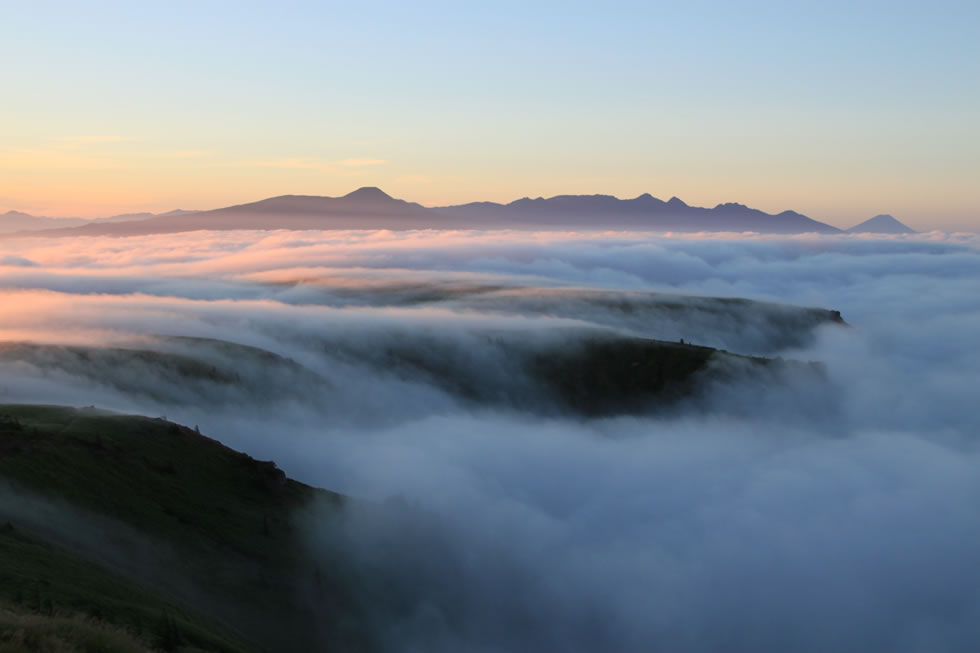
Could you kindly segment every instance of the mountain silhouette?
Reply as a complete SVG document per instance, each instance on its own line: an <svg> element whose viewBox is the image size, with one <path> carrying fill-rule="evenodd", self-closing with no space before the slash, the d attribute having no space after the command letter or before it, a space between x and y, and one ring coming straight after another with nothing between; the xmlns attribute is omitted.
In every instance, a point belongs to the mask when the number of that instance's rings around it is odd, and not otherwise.
<svg viewBox="0 0 980 653"><path fill-rule="evenodd" d="M190 214L196 212L177 209L166 213L156 214L147 212L120 214L108 217L92 219L88 218L35 216L24 212L12 210L0 214L0 234L41 231L47 233L53 230L64 230L92 224L105 224L117 222L133 222L163 216Z"/></svg>
<svg viewBox="0 0 980 653"><path fill-rule="evenodd" d="M19 211L11 210L0 214L0 233L11 233L20 231L49 229L63 227L74 227L87 223L81 218L55 218L33 215Z"/></svg>
<svg viewBox="0 0 980 653"><path fill-rule="evenodd" d="M512 229L639 230L693 232L753 232L778 234L815 233L841 233L839 229L793 211L771 214L737 203L723 203L711 208L691 206L674 196L666 202L646 193L631 199L622 199L609 195L561 195L549 198L522 198L509 203L480 202L433 208L395 198L376 187L363 187L341 197L283 195L254 202L206 211L164 214L138 220L114 222L103 220L72 228L44 230L44 235L138 235L202 230L265 229Z"/></svg>
<svg viewBox="0 0 980 653"><path fill-rule="evenodd" d="M445 215L456 216L479 224L488 223L515 228L632 229L642 230L696 232L741 232L748 231L785 234L810 232L825 233L840 233L839 229L792 211L787 211L774 215L736 203L723 203L713 208L693 207L675 197L665 202L647 193L632 199L620 199L607 195L565 195L548 198L524 198L505 205L486 202L474 203L436 209Z"/></svg>
<svg viewBox="0 0 980 653"><path fill-rule="evenodd" d="M849 233L866 233L889 234L912 234L917 232L890 215L886 214L880 214L846 230Z"/></svg>
<svg viewBox="0 0 980 653"><path fill-rule="evenodd" d="M379 188L375 187L362 187L340 198L355 201L365 201L384 202L393 200L393 198Z"/></svg>

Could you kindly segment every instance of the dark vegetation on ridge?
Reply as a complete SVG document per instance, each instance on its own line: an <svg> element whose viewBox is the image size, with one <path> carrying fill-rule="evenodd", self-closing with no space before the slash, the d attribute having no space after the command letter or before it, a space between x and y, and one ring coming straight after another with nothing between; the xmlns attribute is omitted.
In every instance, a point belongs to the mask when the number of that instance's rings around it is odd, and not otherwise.
<svg viewBox="0 0 980 653"><path fill-rule="evenodd" d="M409 382L429 385L464 403L538 414L569 414L587 416L647 413L660 410L705 388L711 381L718 381L722 362L728 374L747 382L767 370L789 364L762 357L744 356L708 347L596 331L583 333L569 329L566 337L532 345L521 342L509 334L487 331L477 352L464 342L450 343L420 336L370 347L356 343L324 341L324 353L345 365L363 367ZM217 340L166 338L160 344L179 346L179 352L136 347L102 347L24 343L0 343L0 361L25 363L40 370L65 372L134 397L144 397L162 404L190 404L204 397L217 404L251 403L298 399L317 403L331 393L332 381L291 359L255 348ZM250 363L263 371L263 375L240 375L235 367ZM486 369L486 351L495 351L493 369Z"/></svg>

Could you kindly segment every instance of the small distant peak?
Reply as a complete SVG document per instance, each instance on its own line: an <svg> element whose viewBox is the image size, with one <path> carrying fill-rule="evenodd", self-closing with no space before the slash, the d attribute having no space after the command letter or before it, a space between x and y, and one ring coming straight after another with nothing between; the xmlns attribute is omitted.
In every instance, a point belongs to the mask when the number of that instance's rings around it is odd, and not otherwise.
<svg viewBox="0 0 980 653"><path fill-rule="evenodd" d="M688 205L683 201L677 197L673 196L668 200L667 205L674 207L687 207Z"/></svg>
<svg viewBox="0 0 980 653"><path fill-rule="evenodd" d="M643 193L635 198L635 200L644 201L651 201L656 199L649 193Z"/></svg>
<svg viewBox="0 0 980 653"><path fill-rule="evenodd" d="M371 201L388 200L394 199L379 188L375 187L362 187L342 197L346 199Z"/></svg>
<svg viewBox="0 0 980 653"><path fill-rule="evenodd" d="M737 208L742 209L747 208L746 205L740 203L734 202L727 202L725 203L721 203L716 206L715 209L733 209Z"/></svg>
<svg viewBox="0 0 980 653"><path fill-rule="evenodd" d="M889 233L893 234L912 233L916 233L915 231L892 216L888 214L879 214L847 230L852 233Z"/></svg>

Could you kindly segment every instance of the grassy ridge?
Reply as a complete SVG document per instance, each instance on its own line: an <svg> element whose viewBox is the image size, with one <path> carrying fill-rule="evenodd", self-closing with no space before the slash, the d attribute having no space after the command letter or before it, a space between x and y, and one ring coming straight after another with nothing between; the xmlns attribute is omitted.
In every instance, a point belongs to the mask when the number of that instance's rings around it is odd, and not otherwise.
<svg viewBox="0 0 980 653"><path fill-rule="evenodd" d="M513 334L489 331L464 338L442 338L421 332L379 343L369 340L323 340L320 355L339 364L337 368L383 375L406 382L434 386L461 402L533 413L570 413L588 416L646 412L695 393L710 361L719 359L737 364L750 375L773 363L770 359L744 356L701 346L636 337L601 331L582 332L570 329L546 340L522 340ZM336 389L330 379L290 359L266 351L219 340L167 338L146 346L177 347L181 351L129 348L68 346L0 342L0 362L29 366L33 373L66 374L97 386L111 386L126 396L148 398L162 406L210 403L224 407L274 405L278 400L297 401L318 405Z"/></svg>
<svg viewBox="0 0 980 653"><path fill-rule="evenodd" d="M112 626L100 621L78 615L45 615L26 612L14 606L0 605L0 653L21 653L25 652L52 653L81 651L87 653L141 653L151 648L148 643L130 631Z"/></svg>
<svg viewBox="0 0 980 653"><path fill-rule="evenodd" d="M190 611L157 595L153 590L128 580L118 573L79 554L51 543L7 522L0 529L0 606L6 603L7 609L0 607L0 650L68 650L117 651L144 650L148 645L165 650L188 646L210 651L233 652L250 650L243 641Z"/></svg>
<svg viewBox="0 0 980 653"><path fill-rule="evenodd" d="M24 600L36 607L65 606L128 628L139 628L169 605L182 633L194 633L194 644L210 650L239 650L241 646L228 643L242 639L272 650L301 650L331 631L330 609L313 614L303 606L309 596L324 596L340 615L344 590L329 584L329 569L322 573L308 560L292 520L293 513L314 499L340 506L343 498L290 480L270 462L256 461L184 427L160 419L110 414L99 410L27 405L0 405L0 475L10 486L0 489L0 519L11 520L1 539L0 575L9 601ZM47 502L44 512L17 510L25 504L25 495ZM122 577L136 585L123 588Z"/></svg>

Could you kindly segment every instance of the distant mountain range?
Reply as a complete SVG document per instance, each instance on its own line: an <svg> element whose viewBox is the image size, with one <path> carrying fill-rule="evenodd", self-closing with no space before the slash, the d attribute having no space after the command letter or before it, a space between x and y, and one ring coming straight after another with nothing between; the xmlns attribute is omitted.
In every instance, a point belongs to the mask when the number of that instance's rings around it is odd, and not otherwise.
<svg viewBox="0 0 980 653"><path fill-rule="evenodd" d="M771 214L736 203L724 203L711 208L691 206L675 197L665 202L646 193L630 200L607 195L564 195L548 198L523 198L507 204L484 202L432 208L394 198L375 187L364 187L342 197L284 195L246 204L199 212L175 211L165 214L131 214L77 224L65 224L66 219L40 218L15 212L0 215L0 233L30 232L53 236L96 235L126 236L205 230L261 229L431 229L638 230L692 232L752 232L776 234L821 233L844 233L839 229L793 211ZM913 231L890 216L876 216L847 232L909 233Z"/></svg>
<svg viewBox="0 0 980 653"><path fill-rule="evenodd" d="M146 212L115 215L110 217L91 219L71 217L54 217L36 216L20 211L11 210L0 214L0 234L30 231L72 228L90 224L102 224L122 222L140 221L151 218L196 213L192 211L177 210L158 214Z"/></svg>

